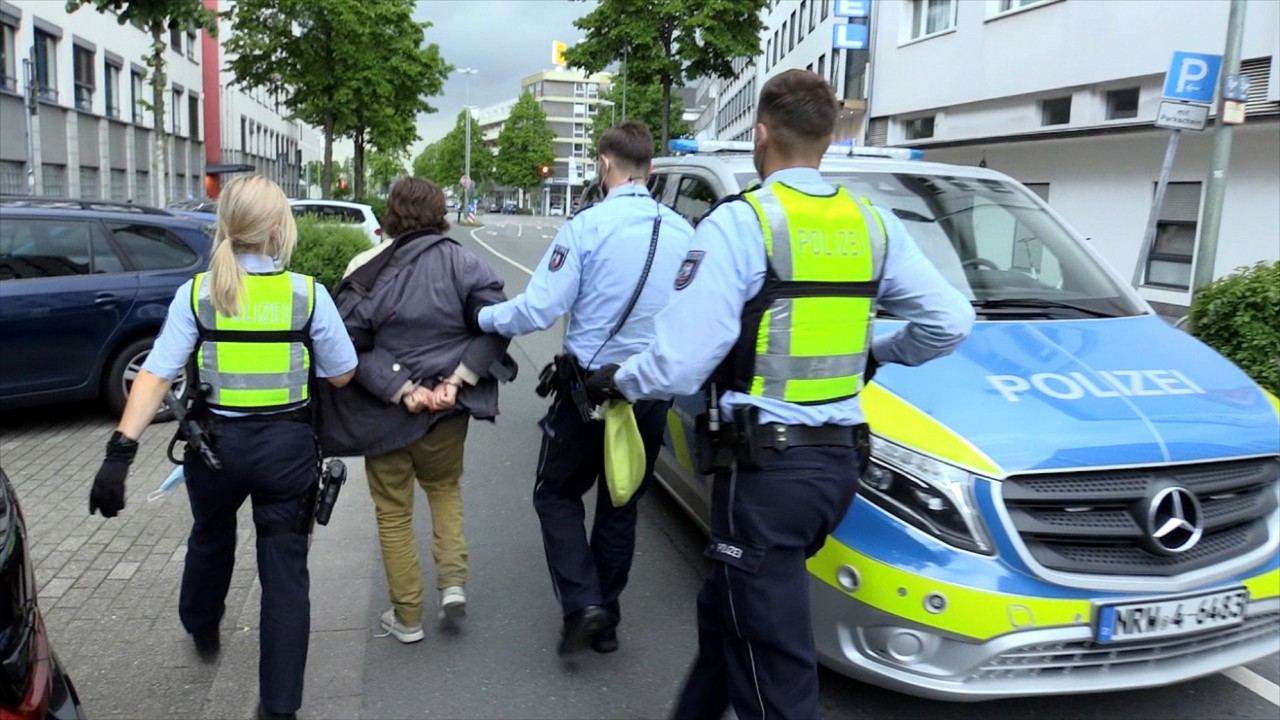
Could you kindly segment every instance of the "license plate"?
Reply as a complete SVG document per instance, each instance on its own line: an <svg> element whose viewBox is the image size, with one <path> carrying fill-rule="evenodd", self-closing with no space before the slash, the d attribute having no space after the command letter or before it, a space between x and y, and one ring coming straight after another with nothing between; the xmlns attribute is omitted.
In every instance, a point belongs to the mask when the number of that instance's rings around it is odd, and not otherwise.
<svg viewBox="0 0 1280 720"><path fill-rule="evenodd" d="M1103 643L1121 642L1183 635L1236 625L1243 621L1249 593L1242 586L1212 593L1172 599L1105 605L1099 607L1096 640Z"/></svg>

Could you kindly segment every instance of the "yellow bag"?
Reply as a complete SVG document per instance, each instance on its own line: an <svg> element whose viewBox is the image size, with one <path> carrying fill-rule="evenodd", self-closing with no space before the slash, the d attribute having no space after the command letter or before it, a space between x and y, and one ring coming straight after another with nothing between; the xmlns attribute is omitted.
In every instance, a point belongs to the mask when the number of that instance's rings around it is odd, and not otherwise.
<svg viewBox="0 0 1280 720"><path fill-rule="evenodd" d="M604 448L605 477L613 507L623 507L628 503L644 479L646 460L644 447L631 402L612 400L607 403L604 418L605 431Z"/></svg>

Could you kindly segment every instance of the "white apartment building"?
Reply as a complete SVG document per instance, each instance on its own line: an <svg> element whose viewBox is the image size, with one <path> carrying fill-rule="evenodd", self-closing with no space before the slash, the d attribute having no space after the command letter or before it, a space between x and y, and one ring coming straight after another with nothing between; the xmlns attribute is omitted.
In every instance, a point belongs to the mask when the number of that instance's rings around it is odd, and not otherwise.
<svg viewBox="0 0 1280 720"><path fill-rule="evenodd" d="M100 14L90 6L68 14L64 3L33 0L0 0L0 151L0 192L26 194L30 188L35 194L153 203L158 180L152 170L154 114L143 105L153 99L142 58L150 49L150 35L130 25L120 26L114 13ZM174 31L169 34L166 61L170 88L166 106L166 123L172 134L169 149L169 196L203 195L204 151L202 56L198 33ZM29 125L23 94L28 87L23 77L29 77L36 103ZM28 131L33 165L28 175Z"/></svg>
<svg viewBox="0 0 1280 720"><path fill-rule="evenodd" d="M1170 130L1153 127L1173 51L1222 54L1230 3L1220 0L879 0L873 3L873 55L867 144L918 147L933 161L987 165L1031 185L1125 277L1141 271L1140 292L1157 306L1177 315L1186 306L1213 132L1183 131L1153 250L1141 258L1142 241ZM1247 122L1234 128L1215 277L1254 262L1280 258L1280 1L1248 0L1241 69L1251 79Z"/></svg>
<svg viewBox="0 0 1280 720"><path fill-rule="evenodd" d="M584 184L597 174L595 159L590 152L590 123L600 111L610 111L600 104L602 94L608 90L613 76L608 71L588 75L579 70L552 69L533 74L523 79L521 84L522 92L531 92L539 102L547 117L547 124L555 134L555 162L545 187L543 206L544 212L564 214L572 205L572 199L579 194Z"/></svg>
<svg viewBox="0 0 1280 720"><path fill-rule="evenodd" d="M485 146L492 153L496 155L498 149L497 140L517 100L516 98L512 98L481 108L473 112L481 129Z"/></svg>
<svg viewBox="0 0 1280 720"><path fill-rule="evenodd" d="M737 74L732 79L703 81L714 85L715 108L713 121L695 129L695 137L744 141L753 139L757 100L760 89L768 79L786 70L805 69L815 72L828 80L842 105L837 127L837 139L862 136L867 102L865 79L869 54L867 50L844 50L833 47L834 26L850 21L835 14L836 0L771 0L764 11L760 58L740 58L733 63ZM882 4L889 0L875 0Z"/></svg>

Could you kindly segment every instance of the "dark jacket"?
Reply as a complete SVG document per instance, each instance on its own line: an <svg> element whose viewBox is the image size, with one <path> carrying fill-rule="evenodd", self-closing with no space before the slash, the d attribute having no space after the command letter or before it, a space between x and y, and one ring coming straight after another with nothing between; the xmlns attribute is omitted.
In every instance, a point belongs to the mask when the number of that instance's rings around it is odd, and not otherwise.
<svg viewBox="0 0 1280 720"><path fill-rule="evenodd" d="M504 301L503 282L487 264L451 240L433 233L417 232L398 237L391 246L354 270L339 284L334 299L357 351L359 361L354 383L346 388L327 392L330 402L322 398L322 437L330 454L378 455L402 448L424 436L435 423L458 412L467 412L474 418L492 420L498 413L498 383L515 377L515 363L505 354L510 339L476 333L469 325L476 308ZM430 387L454 372L461 362L481 377L477 386L465 385L458 391L456 408L451 412L411 414L395 399L407 380Z"/></svg>

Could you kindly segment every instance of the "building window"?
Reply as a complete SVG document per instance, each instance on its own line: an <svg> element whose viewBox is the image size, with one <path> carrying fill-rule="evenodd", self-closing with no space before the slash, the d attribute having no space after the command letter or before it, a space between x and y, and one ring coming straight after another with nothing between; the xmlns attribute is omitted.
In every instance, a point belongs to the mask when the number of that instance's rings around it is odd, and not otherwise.
<svg viewBox="0 0 1280 720"><path fill-rule="evenodd" d="M798 39L803 40L805 33L805 28L806 26L804 20L807 9L807 0L801 0L799 12L799 18Z"/></svg>
<svg viewBox="0 0 1280 720"><path fill-rule="evenodd" d="M830 72L830 81L833 91L838 90L837 86L838 78L838 70L841 54L840 56L841 51L835 48L832 53Z"/></svg>
<svg viewBox="0 0 1280 720"><path fill-rule="evenodd" d="M195 30L187 30L186 35L187 42L186 49L186 54L187 58L193 61L196 59L195 55L197 43L197 34Z"/></svg>
<svg viewBox="0 0 1280 720"><path fill-rule="evenodd" d="M98 169L93 167L80 167L79 172L80 194L80 199L100 199L101 195L101 190Z"/></svg>
<svg viewBox="0 0 1280 720"><path fill-rule="evenodd" d="M133 104L133 123L139 125L143 124L145 107L143 75L137 71L131 71L131 80Z"/></svg>
<svg viewBox="0 0 1280 720"><path fill-rule="evenodd" d="M827 0L811 0L809 11L809 31L813 32L816 26L816 7L820 2L824 5L827 4ZM825 18L825 11L824 16Z"/></svg>
<svg viewBox="0 0 1280 720"><path fill-rule="evenodd" d="M953 28L956 23L957 4L956 0L911 0L911 38L914 39L941 32Z"/></svg>
<svg viewBox="0 0 1280 720"><path fill-rule="evenodd" d="M793 50L795 46L797 30L796 25L796 18L797 14L794 10L790 16L790 29L788 51Z"/></svg>
<svg viewBox="0 0 1280 720"><path fill-rule="evenodd" d="M37 94L40 99L56 103L58 97L57 86L57 38L38 29L34 33L35 42Z"/></svg>
<svg viewBox="0 0 1280 720"><path fill-rule="evenodd" d="M176 52L180 54L182 53L182 32L177 26L171 26L170 31L170 47Z"/></svg>
<svg viewBox="0 0 1280 720"><path fill-rule="evenodd" d="M1005 12L1023 7L1044 3L1049 0L999 0L999 12Z"/></svg>
<svg viewBox="0 0 1280 720"><path fill-rule="evenodd" d="M829 14L829 10L831 3L826 1L818 3L821 8L821 20L825 20Z"/></svg>
<svg viewBox="0 0 1280 720"><path fill-rule="evenodd" d="M1041 101L1041 124L1045 126L1066 124L1070 123L1071 105L1071 96L1049 99Z"/></svg>
<svg viewBox="0 0 1280 720"><path fill-rule="evenodd" d="M171 127L172 133L176 136L182 136L181 111L183 104L183 91L175 89L172 92L172 102L169 109L171 120Z"/></svg>
<svg viewBox="0 0 1280 720"><path fill-rule="evenodd" d="M765 60L766 63L765 67L766 71L770 68L772 63L773 47L773 43L772 39L768 39Z"/></svg>
<svg viewBox="0 0 1280 720"><path fill-rule="evenodd" d="M107 61L104 65L104 84L105 110L108 117L116 118L120 117L120 67Z"/></svg>
<svg viewBox="0 0 1280 720"><path fill-rule="evenodd" d="M782 47L780 31L775 30L773 41L774 53L773 60L773 64L776 65L782 55Z"/></svg>
<svg viewBox="0 0 1280 720"><path fill-rule="evenodd" d="M1126 88L1128 89L1116 90L1107 92L1107 120L1136 118L1138 114L1139 88Z"/></svg>
<svg viewBox="0 0 1280 720"><path fill-rule="evenodd" d="M0 193L7 194L27 194L27 182L24 162L0 160Z"/></svg>
<svg viewBox="0 0 1280 720"><path fill-rule="evenodd" d="M904 121L904 134L907 140L912 140L933 138L935 130L935 115L925 116Z"/></svg>
<svg viewBox="0 0 1280 720"><path fill-rule="evenodd" d="M17 87L15 37L15 29L6 23L0 23L0 90L16 91Z"/></svg>
<svg viewBox="0 0 1280 720"><path fill-rule="evenodd" d="M1201 182L1176 182L1168 184L1165 197L1157 217L1156 236L1147 259L1146 270L1146 284L1185 290L1190 286L1200 207Z"/></svg>
<svg viewBox="0 0 1280 720"><path fill-rule="evenodd" d="M194 92L188 96L188 119L189 135L193 140L198 141L202 138L199 131L200 125L200 117L199 98Z"/></svg>
<svg viewBox="0 0 1280 720"><path fill-rule="evenodd" d="M56 197L66 197L66 166L55 164L44 164L42 170L42 193L45 196Z"/></svg>
<svg viewBox="0 0 1280 720"><path fill-rule="evenodd" d="M75 91L75 106L79 111L92 111L92 103L95 86L94 79L95 60L93 51L75 44L73 48L73 60Z"/></svg>
<svg viewBox="0 0 1280 720"><path fill-rule="evenodd" d="M822 54L819 58L816 71L819 76L825 79L826 75L826 55Z"/></svg>

